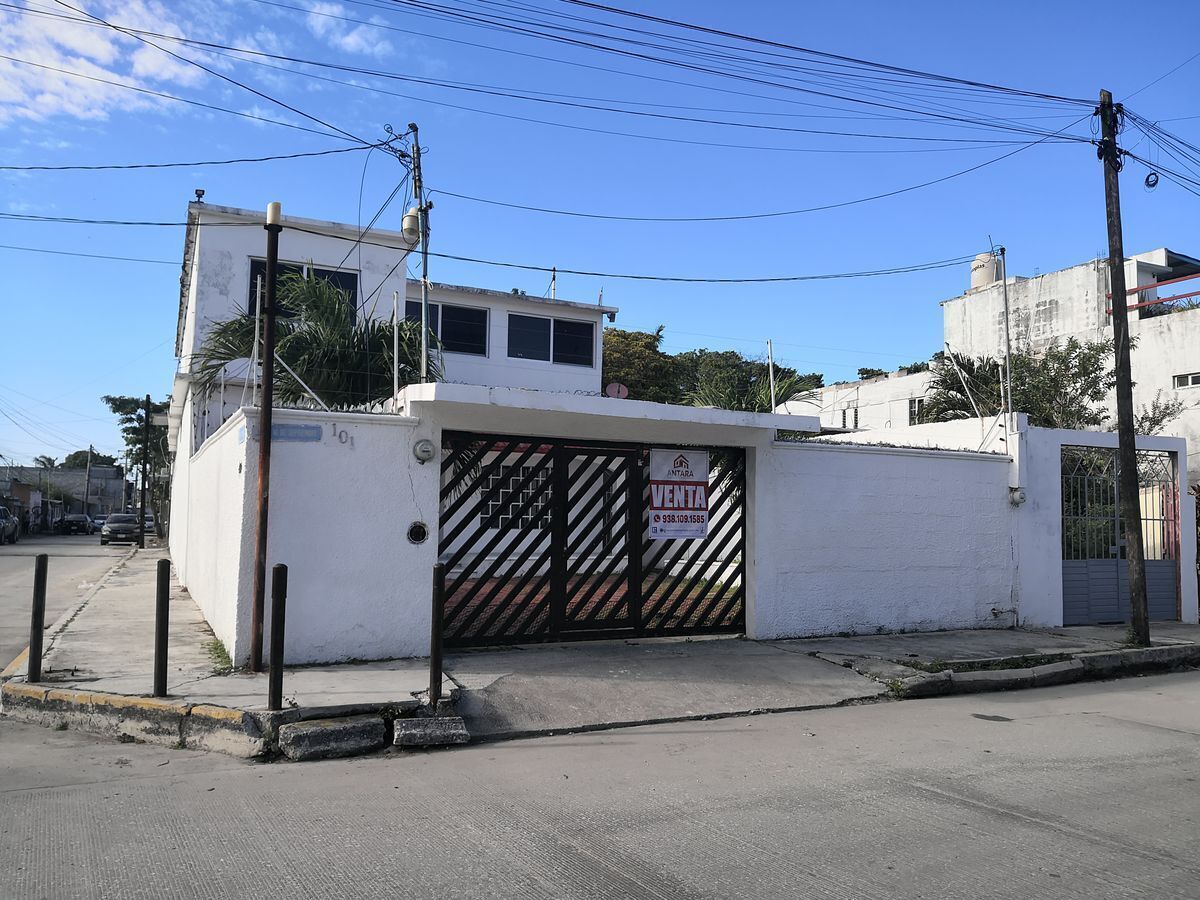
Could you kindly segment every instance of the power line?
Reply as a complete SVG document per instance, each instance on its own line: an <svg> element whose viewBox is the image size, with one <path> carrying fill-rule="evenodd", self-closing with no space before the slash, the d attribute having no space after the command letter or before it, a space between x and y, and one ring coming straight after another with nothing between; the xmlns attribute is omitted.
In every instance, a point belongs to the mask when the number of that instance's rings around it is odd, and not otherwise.
<svg viewBox="0 0 1200 900"><path fill-rule="evenodd" d="M117 81L7 55L0 54L0 59L61 74L80 79L108 85L130 91L190 105L238 117L261 122L321 136L342 139L340 135L332 135L327 132L255 114L234 110L208 103ZM60 17L72 21L77 21L69 17ZM85 20L78 20L89 24Z"/></svg>
<svg viewBox="0 0 1200 900"><path fill-rule="evenodd" d="M181 265L179 261L174 261L144 258L136 258L68 251L64 251L45 248L0 244L0 249L14 251L20 251L104 260L170 265L175 266Z"/></svg>
<svg viewBox="0 0 1200 900"><path fill-rule="evenodd" d="M379 145L353 146L324 150L255 157L183 162L91 165L37 165L33 166L13 165L0 165L0 171L95 171L175 168L228 165L246 163L255 163L316 157L373 149Z"/></svg>
<svg viewBox="0 0 1200 900"><path fill-rule="evenodd" d="M365 145L370 143L354 134L272 96L211 68L199 62L165 48L130 30L123 28L85 10L74 7L62 0L52 0L58 5L92 19L116 31L127 35L180 61L195 67L211 75L303 117L339 134Z"/></svg>
<svg viewBox="0 0 1200 900"><path fill-rule="evenodd" d="M1042 140L1025 143L1016 149L984 162L935 179L882 193L835 203L797 209L723 216L672 217L652 216L623 216L521 205L447 191L435 190L431 192L486 204L557 215L606 220L652 222L700 222L733 221L783 217L841 208L899 195L948 181L1002 161L1046 140ZM1091 113L1066 126L1062 130L1072 127L1088 117Z"/></svg>
<svg viewBox="0 0 1200 900"><path fill-rule="evenodd" d="M885 269L843 273L732 278L698 277L615 273L573 269L556 266L546 266L489 260L475 257L430 252L430 256L462 262L547 273L556 272L560 274L648 281L694 283L729 284L777 283L840 279L909 273L958 265L974 259L975 254L927 263ZM337 239L355 242L356 238L342 237L296 226L287 226L289 230ZM397 249L389 245L361 240L362 244Z"/></svg>

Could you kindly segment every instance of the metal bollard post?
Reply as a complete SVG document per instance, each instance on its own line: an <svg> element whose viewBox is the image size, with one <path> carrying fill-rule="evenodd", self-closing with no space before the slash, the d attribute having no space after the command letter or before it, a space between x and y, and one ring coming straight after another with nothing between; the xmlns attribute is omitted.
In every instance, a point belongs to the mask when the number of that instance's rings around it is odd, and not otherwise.
<svg viewBox="0 0 1200 900"><path fill-rule="evenodd" d="M171 564L168 559L160 559L157 564L157 578L154 655L154 681L153 696L160 697L167 697L167 671L169 615L170 569Z"/></svg>
<svg viewBox="0 0 1200 900"><path fill-rule="evenodd" d="M443 676L442 656L443 652L443 623L445 599L445 573L444 564L438 563L433 568L432 609L430 648L430 670L429 703L431 709L435 712L440 699Z"/></svg>
<svg viewBox="0 0 1200 900"><path fill-rule="evenodd" d="M284 644L285 630L285 612L287 592L288 568L285 564L277 564L272 567L270 648L269 665L269 687L268 710L277 712L282 708Z"/></svg>
<svg viewBox="0 0 1200 900"><path fill-rule="evenodd" d="M35 559L35 565L32 608L27 666L27 682L34 683L41 681L41 670L44 626L48 559L48 554L38 554Z"/></svg>

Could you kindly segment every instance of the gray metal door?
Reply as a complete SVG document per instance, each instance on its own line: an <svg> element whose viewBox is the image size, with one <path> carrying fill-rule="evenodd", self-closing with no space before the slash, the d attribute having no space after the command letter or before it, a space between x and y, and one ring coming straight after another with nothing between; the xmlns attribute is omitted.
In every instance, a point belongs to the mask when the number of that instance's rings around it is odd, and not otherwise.
<svg viewBox="0 0 1200 900"><path fill-rule="evenodd" d="M1131 617L1122 523L1119 514L1117 450L1113 449L1069 446L1062 449L1063 616L1065 625L1127 623ZM1180 535L1179 501L1173 454L1157 451L1138 451L1139 497L1141 507L1149 613L1152 620L1179 620L1179 584L1178 551Z"/></svg>

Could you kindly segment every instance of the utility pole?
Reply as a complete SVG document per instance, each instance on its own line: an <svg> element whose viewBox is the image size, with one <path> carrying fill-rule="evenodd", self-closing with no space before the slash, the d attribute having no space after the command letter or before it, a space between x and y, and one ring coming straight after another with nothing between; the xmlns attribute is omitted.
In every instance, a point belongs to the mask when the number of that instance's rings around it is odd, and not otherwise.
<svg viewBox="0 0 1200 900"><path fill-rule="evenodd" d="M140 501L139 506L140 510L139 537L139 548L145 548L146 495L150 438L151 414L151 396L147 393L144 403L143 441L141 467Z"/></svg>
<svg viewBox="0 0 1200 900"><path fill-rule="evenodd" d="M1118 434L1118 487L1120 516L1123 521L1129 588L1131 617L1130 636L1133 644L1149 647L1150 637L1144 563L1143 540L1136 452L1127 304L1118 175L1123 165L1116 138L1123 108L1113 103L1112 93L1102 89L1097 113L1101 121L1102 138L1097 153L1103 164L1109 253L1108 265L1115 352L1115 386Z"/></svg>
<svg viewBox="0 0 1200 900"><path fill-rule="evenodd" d="M776 404L776 388L773 358L773 348L771 338L766 341L767 348L770 401L770 408L769 412L774 413Z"/></svg>
<svg viewBox="0 0 1200 900"><path fill-rule="evenodd" d="M85 479L84 506L83 511L85 515L90 516L90 487L93 446L89 444Z"/></svg>
<svg viewBox="0 0 1200 900"><path fill-rule="evenodd" d="M412 169L414 196L417 202L422 258L421 297L421 357L419 370L421 383L428 383L429 333L429 307L428 250L429 228L428 214L433 204L424 202L421 160L421 152L418 126L411 122L408 127L412 135Z"/></svg>
<svg viewBox="0 0 1200 900"><path fill-rule="evenodd" d="M266 287L263 307L262 398L259 415L259 435L257 525L251 625L251 670L257 672L263 671L262 653L269 501L269 484L272 429L273 379L275 356L276 279L279 234L282 230L280 203L271 201L268 205L265 227L267 234L267 253L265 271Z"/></svg>
<svg viewBox="0 0 1200 900"><path fill-rule="evenodd" d="M1002 246L998 248L1000 260L1004 314L1005 342L1005 353L1004 392L1006 396L1005 411L1007 415L1006 434L1016 429L1013 419L1013 403L1011 369L1012 365L1010 322L1010 310L1007 283L1006 248Z"/></svg>

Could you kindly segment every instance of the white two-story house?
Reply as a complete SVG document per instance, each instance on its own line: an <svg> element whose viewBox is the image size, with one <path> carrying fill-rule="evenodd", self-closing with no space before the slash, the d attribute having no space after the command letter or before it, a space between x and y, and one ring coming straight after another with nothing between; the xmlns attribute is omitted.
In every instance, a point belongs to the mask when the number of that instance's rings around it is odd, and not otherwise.
<svg viewBox="0 0 1200 900"><path fill-rule="evenodd" d="M603 322L615 320L616 307L529 296L521 292L432 283L429 294L431 331L437 336L444 381L548 391L598 394L601 390ZM179 362L172 393L170 439L172 451L193 453L238 407L253 403L257 372L247 360L227 365L223 381L203 396L197 396L193 383L194 359L212 323L238 316L254 316L265 271L265 213L197 202L189 203L175 348ZM295 272L324 278L346 292L359 316L390 319L396 301L399 316L421 319L421 282L407 277L408 255L415 247L399 232L372 229L365 241L357 241L361 230L355 225L284 216L279 241L279 275Z"/></svg>

